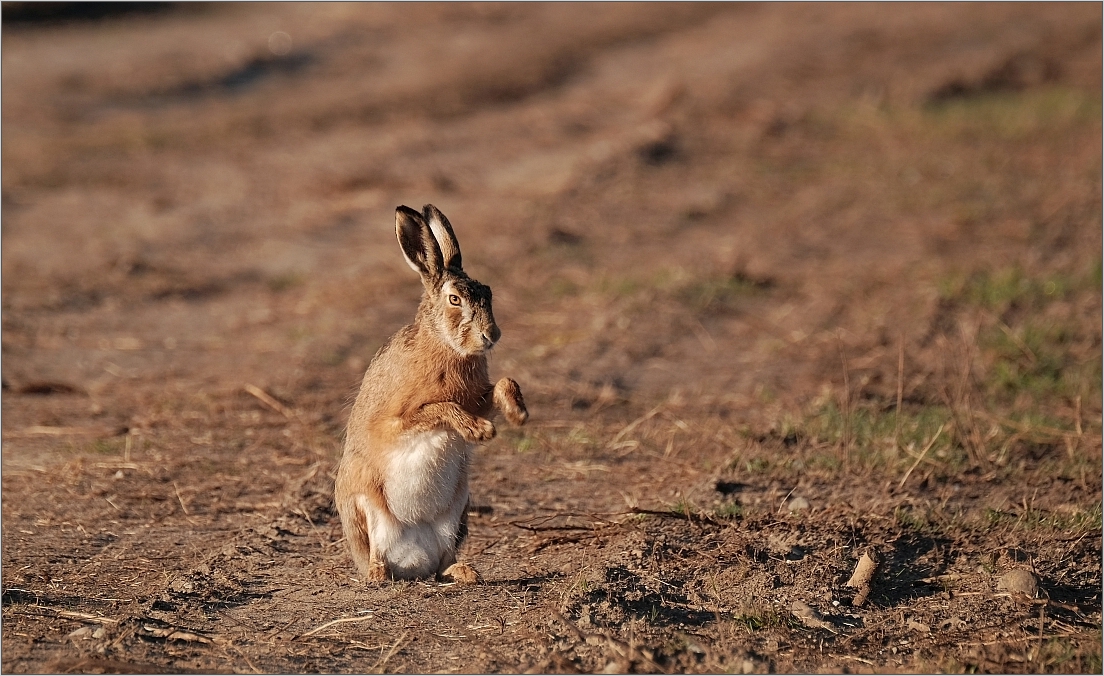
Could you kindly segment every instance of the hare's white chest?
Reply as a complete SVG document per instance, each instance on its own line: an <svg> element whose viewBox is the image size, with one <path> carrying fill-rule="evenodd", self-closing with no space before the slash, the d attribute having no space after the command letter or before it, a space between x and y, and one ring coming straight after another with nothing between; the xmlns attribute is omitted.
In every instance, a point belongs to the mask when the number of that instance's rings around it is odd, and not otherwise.
<svg viewBox="0 0 1104 676"><path fill-rule="evenodd" d="M404 524L416 524L436 521L440 516L455 510L454 501L467 499L467 475L472 445L453 431L438 429L411 435L392 453L386 466L384 491L389 508L397 520ZM464 495L457 495L460 488Z"/></svg>

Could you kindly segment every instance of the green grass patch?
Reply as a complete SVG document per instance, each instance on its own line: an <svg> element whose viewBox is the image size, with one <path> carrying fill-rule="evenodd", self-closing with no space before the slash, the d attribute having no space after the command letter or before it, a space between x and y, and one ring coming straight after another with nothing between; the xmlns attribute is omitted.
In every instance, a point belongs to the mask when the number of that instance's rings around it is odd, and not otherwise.
<svg viewBox="0 0 1104 676"><path fill-rule="evenodd" d="M580 424L572 428L565 437L565 441L569 444L575 446L588 448L592 448L598 446L598 441L591 436L584 425Z"/></svg>
<svg viewBox="0 0 1104 676"><path fill-rule="evenodd" d="M943 406L909 407L901 409L899 420L896 410L873 406L857 406L845 412L831 398L815 409L795 428L794 433L816 445L842 449L846 453L838 454L817 453L808 457L807 464L828 469L838 467L844 457L864 468L894 469L911 463L930 443L931 447L925 457L944 464L951 470L958 469L965 457L955 445L947 424L951 418L950 412Z"/></svg>
<svg viewBox="0 0 1104 676"><path fill-rule="evenodd" d="M1025 471L1038 471L1076 481L1099 471L1100 453L1092 450L1091 439L1078 434L1074 419L1051 414L1046 408L1033 407L1017 412L1006 408L991 414L979 409L954 412L948 405L903 405L899 415L895 408L862 401L846 412L832 397L825 397L799 418L785 417L779 430L772 435L775 443L783 443L787 450L781 454L736 452L725 468L740 475L767 475L775 473L797 475L814 470L830 475L842 472L873 471L901 479L910 471L910 476L946 479L974 467L996 472L1004 479L1014 479ZM1091 435L1091 431L1082 424L1084 433Z"/></svg>
<svg viewBox="0 0 1104 676"><path fill-rule="evenodd" d="M1034 664L1038 665L1039 673L1101 673L1101 643L1099 631L1095 634L1085 634L1079 642L1071 637L1058 637L1049 639L1041 643L1035 656Z"/></svg>
<svg viewBox="0 0 1104 676"><path fill-rule="evenodd" d="M741 608L732 614L721 617L732 622L749 633L755 633L766 630L785 628L795 628L800 626L792 619L791 615L770 607L752 606Z"/></svg>
<svg viewBox="0 0 1104 676"><path fill-rule="evenodd" d="M648 286L643 280L636 279L629 277L618 277L603 277L598 280L595 289L600 295L607 296L612 296L618 298L626 298L634 296Z"/></svg>
<svg viewBox="0 0 1104 676"><path fill-rule="evenodd" d="M1065 299L1078 292L1100 288L1101 263L1098 259L1089 270L1081 274L1072 274L1060 272L1038 277L1029 276L1020 266L1016 265L996 270L981 270L968 275L957 274L940 281L938 287L941 298L966 305L987 309L999 314L1014 306L1029 309L1039 309L1056 300Z"/></svg>
<svg viewBox="0 0 1104 676"><path fill-rule="evenodd" d="M913 531L919 534L929 533L933 530L934 524L927 513L910 507L900 506L895 509L893 514L894 522L902 529Z"/></svg>
<svg viewBox="0 0 1104 676"><path fill-rule="evenodd" d="M770 472L771 468L771 462L766 458L756 457L751 459L743 460L739 459L735 461L731 468L736 470L742 463L742 468L749 473L756 474L765 474Z"/></svg>
<svg viewBox="0 0 1104 676"><path fill-rule="evenodd" d="M1045 407L1049 404L1070 402L1079 397L1087 403L1095 401L1101 392L1102 368L1099 351L1099 317L1071 317L1069 306L1050 309L1053 304L1087 293L1099 294L1101 286L1101 261L1097 258L1090 268L1078 273L1059 272L1041 276L1029 276L1019 265L949 277L938 284L940 295L944 300L962 307L988 310L978 336L984 393L997 406L1013 405L1018 410Z"/></svg>
<svg viewBox="0 0 1104 676"><path fill-rule="evenodd" d="M670 511L674 514L682 515L688 518L697 515L699 511L693 504L686 500L681 499L670 505Z"/></svg>
<svg viewBox="0 0 1104 676"><path fill-rule="evenodd" d="M305 284L306 280L305 276L297 272L286 272L281 274L270 277L267 281L267 285L272 292L276 293L280 293Z"/></svg>
<svg viewBox="0 0 1104 676"><path fill-rule="evenodd" d="M537 444L536 440L528 436L524 436L517 442L515 447L518 453L527 453L533 450Z"/></svg>
<svg viewBox="0 0 1104 676"><path fill-rule="evenodd" d="M924 108L921 116L922 124L934 133L960 140L992 139L997 140L1023 140L1065 134L1071 128L1089 124L1099 124L1101 113L1100 97L1088 91L1056 86L1022 91L984 92L930 104Z"/></svg>
<svg viewBox="0 0 1104 676"><path fill-rule="evenodd" d="M103 455L110 455L121 454L124 446L124 440L120 439L98 439L90 443L88 450L92 453Z"/></svg>
<svg viewBox="0 0 1104 676"><path fill-rule="evenodd" d="M716 314L736 311L747 299L761 296L775 287L774 280L754 278L741 272L717 275L713 274L702 275L697 272L676 267L662 269L646 275L634 276L604 276L593 283L590 290L598 295L620 299L647 299L649 303L642 308L646 311L650 307L650 301L657 298L678 303L698 314ZM574 295L582 291L571 288L565 295Z"/></svg>
<svg viewBox="0 0 1104 676"><path fill-rule="evenodd" d="M725 502L715 508L714 515L719 519L724 520L737 519L743 516L744 512L743 506L734 502Z"/></svg>
<svg viewBox="0 0 1104 676"><path fill-rule="evenodd" d="M729 276L711 277L699 280L694 280L679 286L674 292L675 298L696 312L713 314L736 311L745 299L761 295L773 287L773 281L762 279L753 279L741 273Z"/></svg>
<svg viewBox="0 0 1104 676"><path fill-rule="evenodd" d="M547 441L538 430L520 429L504 425L497 425L498 433L496 443L503 443L506 448L513 448L518 454L532 453L539 449L542 443Z"/></svg>
<svg viewBox="0 0 1104 676"><path fill-rule="evenodd" d="M556 277L551 280L547 289L552 298L558 299L571 298L578 296L581 290L578 284L561 277Z"/></svg>
<svg viewBox="0 0 1104 676"><path fill-rule="evenodd" d="M1030 506L1018 512L1008 511L986 508L979 519L972 523L965 522L962 524L965 528L985 532L998 528L1031 533L1053 533L1071 535L1100 531L1102 527L1102 509L1100 504L1095 504L1085 509L1074 509L1060 512L1037 509Z"/></svg>
<svg viewBox="0 0 1104 676"><path fill-rule="evenodd" d="M1080 334L1079 328L1063 322L1030 319L1013 328L1000 323L984 328L979 337L979 346L991 361L984 380L990 395L1005 403L1013 402L1026 394L1035 405L1054 398L1074 399L1078 395L1087 400L1101 390L1102 370L1098 350L1089 350L1088 358L1083 358L1085 337Z"/></svg>
<svg viewBox="0 0 1104 676"><path fill-rule="evenodd" d="M1100 531L1102 527L1102 509L1099 503L1086 510L1075 510L1067 512L1054 512L1030 508L1017 515L1012 523L1014 530L1021 530L1030 532L1041 531L1056 531L1062 533L1078 533L1088 531Z"/></svg>

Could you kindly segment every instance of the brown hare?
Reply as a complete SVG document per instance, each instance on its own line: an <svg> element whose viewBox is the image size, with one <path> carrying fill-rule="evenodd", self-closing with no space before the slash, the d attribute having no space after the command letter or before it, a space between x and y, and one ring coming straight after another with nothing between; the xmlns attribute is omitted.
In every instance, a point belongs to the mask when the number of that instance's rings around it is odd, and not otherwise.
<svg viewBox="0 0 1104 676"><path fill-rule="evenodd" d="M470 458L474 444L492 439L497 432L490 418L495 407L514 425L523 425L529 417L517 382L505 377L492 387L488 377L487 353L501 336L492 314L490 288L474 280L463 271L459 245L448 219L431 204L420 213L402 205L396 209L397 238L408 264L420 275L424 290L414 321L397 332L376 353L366 372L350 416L343 454L336 477L335 499L349 550L364 580L374 581L436 577L440 580L474 584L480 578L468 564L456 563L456 554L467 533Z"/></svg>

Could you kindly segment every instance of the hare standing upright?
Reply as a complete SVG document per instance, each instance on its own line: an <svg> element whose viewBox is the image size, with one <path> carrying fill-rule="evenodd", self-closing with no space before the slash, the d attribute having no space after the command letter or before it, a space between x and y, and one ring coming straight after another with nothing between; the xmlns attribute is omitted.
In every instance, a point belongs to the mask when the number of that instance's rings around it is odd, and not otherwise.
<svg viewBox="0 0 1104 676"><path fill-rule="evenodd" d="M409 265L419 274L425 289L413 323L399 330L380 348L368 368L350 415L343 455L336 478L335 499L349 550L364 579L371 581L436 577L464 583L477 582L478 576L468 564L456 563L456 552L467 534L470 454L475 443L491 440L497 431L489 417L496 406L512 424L522 425L529 417L517 382L505 377L492 387L488 377L487 352L501 336L492 314L490 288L468 277L462 268L459 245L448 219L430 204L420 213L402 205L396 209L397 240Z"/></svg>

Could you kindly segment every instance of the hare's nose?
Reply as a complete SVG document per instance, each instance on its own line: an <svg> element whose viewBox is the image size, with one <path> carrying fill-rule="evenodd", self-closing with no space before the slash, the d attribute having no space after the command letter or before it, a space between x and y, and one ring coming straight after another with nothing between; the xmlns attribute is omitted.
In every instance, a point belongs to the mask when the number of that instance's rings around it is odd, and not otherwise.
<svg viewBox="0 0 1104 676"><path fill-rule="evenodd" d="M484 345L484 347L488 348L494 345L498 341L501 336L501 332L497 325L492 324L489 330L483 332L482 336Z"/></svg>

